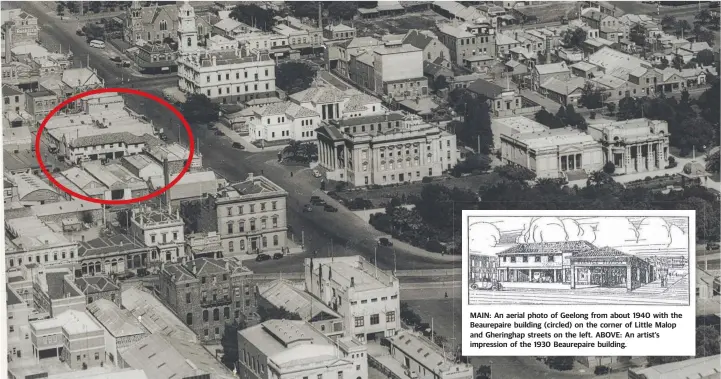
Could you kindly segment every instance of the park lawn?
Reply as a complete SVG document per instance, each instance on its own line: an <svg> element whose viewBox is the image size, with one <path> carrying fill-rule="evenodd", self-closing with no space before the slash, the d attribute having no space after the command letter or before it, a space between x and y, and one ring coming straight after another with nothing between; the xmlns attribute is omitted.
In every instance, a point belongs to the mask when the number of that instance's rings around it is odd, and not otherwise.
<svg viewBox="0 0 721 379"><path fill-rule="evenodd" d="M359 36L372 36L375 34L381 35L390 34L404 34L413 29L424 30L429 30L435 28L435 20L441 16L431 11L427 11L420 13L413 13L400 16L363 20L355 20L353 25L357 28Z"/></svg>

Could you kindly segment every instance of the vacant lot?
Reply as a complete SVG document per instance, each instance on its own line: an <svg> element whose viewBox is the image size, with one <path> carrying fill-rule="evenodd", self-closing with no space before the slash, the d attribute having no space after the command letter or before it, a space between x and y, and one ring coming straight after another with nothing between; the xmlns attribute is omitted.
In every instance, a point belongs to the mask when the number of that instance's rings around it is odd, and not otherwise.
<svg viewBox="0 0 721 379"><path fill-rule="evenodd" d="M420 196L422 189L428 183L416 182L417 183L406 184L395 186L388 186L376 189L371 189L360 191L350 191L337 193L338 195L347 201L360 197L372 201L375 207L381 207L388 202L394 197L411 196ZM442 179L435 179L431 184L439 184L451 188L458 187L456 188L465 189L477 192L481 186L490 184L498 180L497 174L487 174L463 177L459 178L449 177L446 180Z"/></svg>
<svg viewBox="0 0 721 379"><path fill-rule="evenodd" d="M445 19L432 11L426 11L421 13L413 13L392 17L383 17L374 19L362 20L358 20L354 22L354 26L357 30L358 36L372 36L375 34L382 36L388 34L404 34L411 29L428 30L435 29L435 20L441 20Z"/></svg>

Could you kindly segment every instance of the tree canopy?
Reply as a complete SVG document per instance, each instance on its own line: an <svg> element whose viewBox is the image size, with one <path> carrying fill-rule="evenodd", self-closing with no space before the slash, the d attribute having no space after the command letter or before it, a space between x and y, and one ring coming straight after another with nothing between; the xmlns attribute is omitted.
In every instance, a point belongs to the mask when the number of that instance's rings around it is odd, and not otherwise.
<svg viewBox="0 0 721 379"><path fill-rule="evenodd" d="M221 361L224 365L230 369L237 369L236 364L238 361L238 340L237 335L239 330L245 329L246 326L244 322L239 322L235 321L232 323L226 323L224 329L221 341L221 345L223 349L223 353Z"/></svg>
<svg viewBox="0 0 721 379"><path fill-rule="evenodd" d="M316 77L316 71L312 65L302 61L286 61L276 67L276 83L277 87L283 90L289 95L309 89Z"/></svg>
<svg viewBox="0 0 721 379"><path fill-rule="evenodd" d="M181 104L180 109L182 113L191 126L202 125L206 125L219 120L219 105L213 102L206 96L202 94L192 94L187 97L186 103Z"/></svg>
<svg viewBox="0 0 721 379"><path fill-rule="evenodd" d="M490 109L486 102L482 102L466 89L455 89L449 93L449 102L457 114L463 115L465 120L461 123L454 123L455 132L458 140L464 145L477 150L479 139L480 143L481 154L489 154L493 145L493 133L491 127Z"/></svg>
<svg viewBox="0 0 721 379"><path fill-rule="evenodd" d="M278 319L293 320L301 320L301 316L297 313L291 312L282 307L277 307L270 305L266 306L258 306L258 314L260 317L262 323L268 320Z"/></svg>
<svg viewBox="0 0 721 379"><path fill-rule="evenodd" d="M248 2L249 3L241 3L235 6L231 12L230 17L236 20L263 30L268 31L275 25L274 17L276 16L275 11L271 8L263 8L256 4Z"/></svg>
<svg viewBox="0 0 721 379"><path fill-rule="evenodd" d="M579 27L571 30L570 29L565 32L563 36L563 42L564 47L569 48L575 48L573 47L581 48L582 44L586 40L587 34L585 30Z"/></svg>
<svg viewBox="0 0 721 379"><path fill-rule="evenodd" d="M587 82L582 89L582 93L579 100L579 104L588 109L597 109L603 107L605 97L601 90L599 89L591 83Z"/></svg>

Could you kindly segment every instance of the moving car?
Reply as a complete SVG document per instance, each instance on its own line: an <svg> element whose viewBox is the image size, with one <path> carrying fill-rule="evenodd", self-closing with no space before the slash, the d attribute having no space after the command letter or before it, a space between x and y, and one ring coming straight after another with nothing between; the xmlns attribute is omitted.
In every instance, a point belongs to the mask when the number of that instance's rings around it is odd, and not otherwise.
<svg viewBox="0 0 721 379"><path fill-rule="evenodd" d="M327 203L324 207L324 210L327 212L338 212L338 210L337 208L332 206L328 204Z"/></svg>
<svg viewBox="0 0 721 379"><path fill-rule="evenodd" d="M232 145L232 147L238 149L243 150L246 148L243 145L238 142L233 142Z"/></svg>
<svg viewBox="0 0 721 379"><path fill-rule="evenodd" d="M104 49L105 47L105 42L97 40L91 40L89 43L90 47Z"/></svg>
<svg viewBox="0 0 721 379"><path fill-rule="evenodd" d="M270 255L261 253L257 255L256 260L258 262L266 261L271 259L271 257Z"/></svg>
<svg viewBox="0 0 721 379"><path fill-rule="evenodd" d="M319 171L314 169L312 172L314 177L316 178L320 178L322 176L320 172Z"/></svg>
<svg viewBox="0 0 721 379"><path fill-rule="evenodd" d="M378 245L381 246L387 247L389 246L393 246L393 242L388 238L386 237L382 237L378 239Z"/></svg>
<svg viewBox="0 0 721 379"><path fill-rule="evenodd" d="M303 212L312 212L313 210L313 206L309 204L306 204L303 209Z"/></svg>
<svg viewBox="0 0 721 379"><path fill-rule="evenodd" d="M284 257L283 253L275 253L272 258L275 260L280 259L282 259Z"/></svg>

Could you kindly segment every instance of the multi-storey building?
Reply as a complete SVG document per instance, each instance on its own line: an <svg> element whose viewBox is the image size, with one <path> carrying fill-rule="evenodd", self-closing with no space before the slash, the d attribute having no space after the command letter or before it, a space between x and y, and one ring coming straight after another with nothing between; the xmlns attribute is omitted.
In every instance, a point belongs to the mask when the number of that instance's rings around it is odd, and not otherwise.
<svg viewBox="0 0 721 379"><path fill-rule="evenodd" d="M446 23L439 25L439 39L449 50L452 62L461 66L465 66L468 59L480 56L487 56L495 59L496 51L496 47L495 28L488 22L482 23L464 23L460 24Z"/></svg>
<svg viewBox="0 0 721 379"><path fill-rule="evenodd" d="M2 23L7 25L7 29L11 31L12 35L12 41L11 46L29 43L34 43L38 41L39 29L38 21L36 17L18 8L17 9L2 10Z"/></svg>
<svg viewBox="0 0 721 379"><path fill-rule="evenodd" d="M217 222L217 229L219 233L226 257L237 255L248 258L262 252L267 253L281 250L286 247L287 221L286 214L287 192L277 185L264 177L251 175L245 181L229 185L222 189L214 196L210 195L202 210L212 212Z"/></svg>
<svg viewBox="0 0 721 379"><path fill-rule="evenodd" d="M315 140L315 130L318 126L320 122L320 115L314 110L301 106L289 101L285 102L275 103L253 110L254 114L249 123L249 137L254 141L274 142L287 140L304 141Z"/></svg>
<svg viewBox="0 0 721 379"><path fill-rule="evenodd" d="M10 268L23 266L32 263L47 265L76 262L78 258L78 242L67 239L63 234L55 232L35 216L11 219L5 221L6 234L5 243L5 253L6 267Z"/></svg>
<svg viewBox="0 0 721 379"><path fill-rule="evenodd" d="M81 370L101 366L105 363L105 329L99 325L83 310L70 309L52 318L31 322L31 339L33 346L33 357L39 360L51 357L56 357L62 360L73 370Z"/></svg>
<svg viewBox="0 0 721 379"><path fill-rule="evenodd" d="M32 346L29 339L30 330L29 325L29 318L31 309L28 305L15 290L6 284L7 324L7 337L8 359L26 357L30 356Z"/></svg>
<svg viewBox="0 0 721 379"><path fill-rule="evenodd" d="M437 126L426 123L416 116L407 116L400 113L389 113L384 115L360 117L340 120L324 124L317 130L320 166L327 170L326 177L333 180L349 182L356 186L383 185L420 181L427 176L431 177L440 175L454 166L458 160L455 136L442 130Z"/></svg>
<svg viewBox="0 0 721 379"><path fill-rule="evenodd" d="M147 206L132 209L129 232L133 237L145 246L155 248L162 262L174 262L179 260L185 256L184 223L177 209L174 212L169 208L162 207L154 208Z"/></svg>
<svg viewBox="0 0 721 379"><path fill-rule="evenodd" d="M144 328L140 322L126 309L121 309L120 305L104 299L101 299L87 306L87 313L92 316L97 323L101 325L107 332L105 339L106 343L105 360L114 365L119 365L119 351L122 351L148 336L148 330Z"/></svg>
<svg viewBox="0 0 721 379"><path fill-rule="evenodd" d="M38 126L52 109L59 104L57 95L54 93L44 88L39 88L39 90L34 92L27 92L25 95L26 101L25 110L34 117L35 125Z"/></svg>
<svg viewBox="0 0 721 379"><path fill-rule="evenodd" d="M178 6L174 4L172 5L154 5L142 7L139 1L133 1L131 6L126 10L125 25L123 33L123 37L126 42L133 44L141 40L149 42L161 41L167 38L175 38L179 27L178 18Z"/></svg>
<svg viewBox="0 0 721 379"><path fill-rule="evenodd" d="M538 91L541 87L548 79L553 78L563 81L567 81L571 79L571 72L565 62L551 64L535 65L531 72L532 85L534 91Z"/></svg>
<svg viewBox="0 0 721 379"><path fill-rule="evenodd" d="M25 93L16 88L9 85L3 85L2 88L3 106L2 104L3 113L10 111L14 111L18 113L25 110Z"/></svg>
<svg viewBox="0 0 721 379"><path fill-rule="evenodd" d="M504 88L490 81L483 79L479 79L467 85L468 90L475 95L482 101L486 102L491 110L492 117L509 117L520 113L524 105L522 96L514 90L510 88Z"/></svg>
<svg viewBox="0 0 721 379"><path fill-rule="evenodd" d="M410 98L414 99L428 95L428 84L427 79L423 74L423 50L412 45L394 42L387 42L384 46L374 49L373 56L374 87L372 90L377 94L385 96L398 101Z"/></svg>
<svg viewBox="0 0 721 379"><path fill-rule="evenodd" d="M368 360L365 346L354 338L344 338L334 342L304 321L282 320L270 320L238 332L238 373L240 377L257 379L323 378L337 378L368 379Z"/></svg>
<svg viewBox="0 0 721 379"><path fill-rule="evenodd" d="M236 260L222 259L199 258L181 263L163 263L159 278L159 297L176 315L205 342L218 341L224 332L224 326L235 321L251 323L258 322L251 317L256 310L255 284L250 281L251 271Z"/></svg>
<svg viewBox="0 0 721 379"><path fill-rule="evenodd" d="M435 343L424 337L407 330L403 330L397 335L388 338L390 355L408 371L411 377L422 379L469 379L474 378L473 365L466 363L455 362L447 356L445 349L440 347Z"/></svg>
<svg viewBox="0 0 721 379"><path fill-rule="evenodd" d="M349 256L351 257L309 259L305 259L305 283L307 291L327 304L344 318L346 336L352 336L362 342L369 340L378 340L395 335L401 328L400 314L399 283L398 279L391 273L380 270L360 256Z"/></svg>

